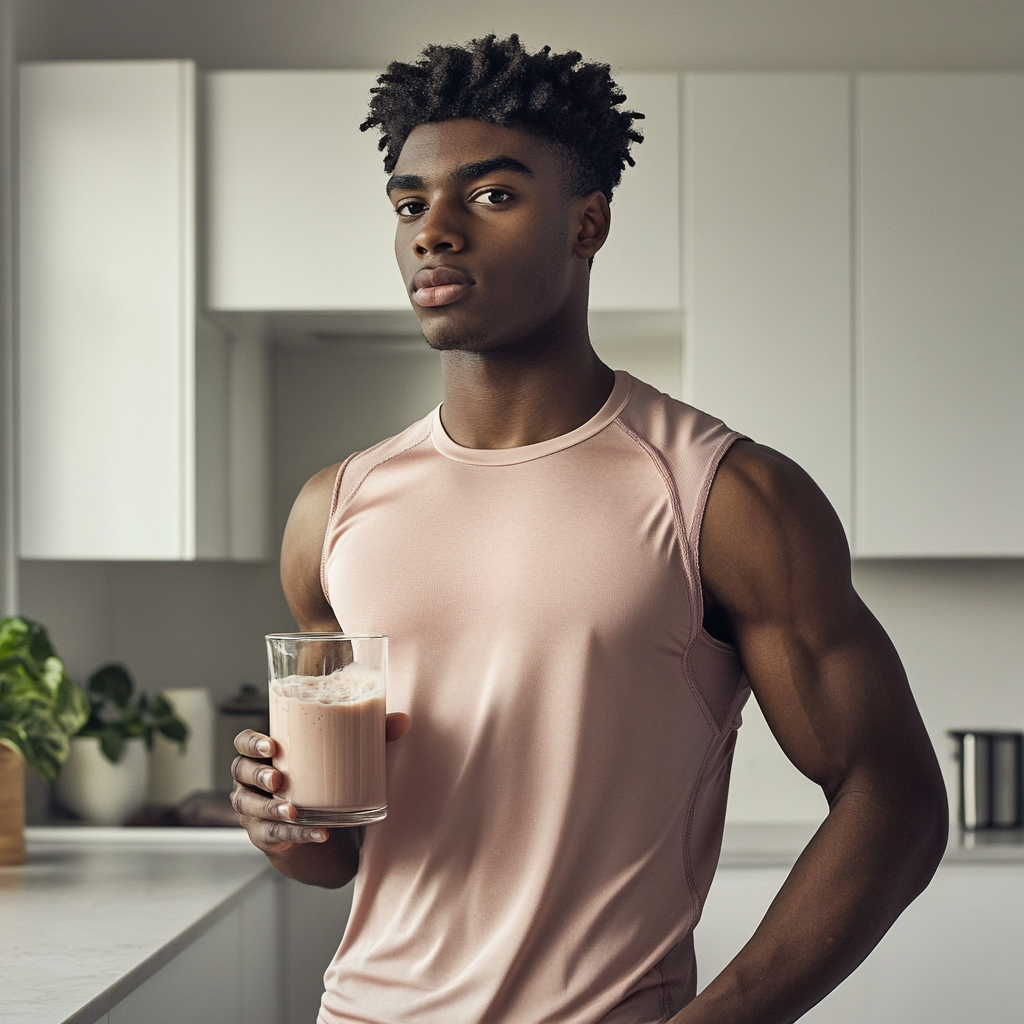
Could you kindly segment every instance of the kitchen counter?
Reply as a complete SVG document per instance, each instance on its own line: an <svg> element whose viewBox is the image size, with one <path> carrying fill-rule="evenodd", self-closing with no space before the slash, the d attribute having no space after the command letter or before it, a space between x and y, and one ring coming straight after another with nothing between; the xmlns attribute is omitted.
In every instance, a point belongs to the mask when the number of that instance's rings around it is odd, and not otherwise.
<svg viewBox="0 0 1024 1024"><path fill-rule="evenodd" d="M272 915L279 884L294 887L293 898L312 898L298 913L302 926L291 935L294 943L310 928L316 907L348 896L288 883L277 875L240 829L104 828L77 826L28 829L29 864L0 870L0 1022L7 1024L116 1024L170 1020L224 1024L311 1019L313 1010L303 1002L309 988L315 1005L317 981L343 930L348 903L332 908L323 947L299 958L311 973L294 995L274 990L278 950L274 937L287 922ZM733 825L726 827L720 864L721 877L713 888L706 921L697 932L704 948L713 945L713 909L730 895L728 879L736 879L738 906L746 914L738 932L745 942L773 894L815 830L813 825ZM943 865L1024 864L1024 832L962 834L954 829ZM171 1000L157 990L176 963L180 969L172 991L193 987L196 1006L220 999L223 1009L208 1012L171 1010ZM266 950L245 950L245 936L255 934L251 905L263 900L263 933L271 932ZM234 948L238 961L233 982L221 961ZM770 875L763 894L746 892L764 875ZM153 999L167 1003L166 1013L154 1015ZM702 955L705 962L716 963L713 948Z"/></svg>
<svg viewBox="0 0 1024 1024"><path fill-rule="evenodd" d="M751 824L726 826L719 866L725 869L791 867L813 835L817 826L806 824ZM965 832L953 827L942 864L1024 864L1024 830L995 830L983 832Z"/></svg>
<svg viewBox="0 0 1024 1024"><path fill-rule="evenodd" d="M250 844L244 831L227 829L134 829L83 827L44 827L27 829L29 864L0 870L0 1021L16 1024L93 1024L221 920L274 873L263 855Z"/></svg>

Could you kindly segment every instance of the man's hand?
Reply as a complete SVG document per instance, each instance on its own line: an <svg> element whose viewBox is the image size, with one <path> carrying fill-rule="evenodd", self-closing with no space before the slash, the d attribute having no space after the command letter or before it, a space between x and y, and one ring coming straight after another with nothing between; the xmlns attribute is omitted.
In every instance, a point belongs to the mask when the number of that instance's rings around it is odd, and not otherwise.
<svg viewBox="0 0 1024 1024"><path fill-rule="evenodd" d="M270 764L275 751L275 743L270 737L248 729L236 735L235 746L239 753L232 765L232 774L236 782L230 799L253 844L265 853L279 871L300 881L332 888L345 884L356 873L361 830L354 828L330 828L297 824L296 806L273 795L284 785L283 775ZM389 742L402 738L409 729L410 717L403 713L391 713L386 718L386 737Z"/></svg>

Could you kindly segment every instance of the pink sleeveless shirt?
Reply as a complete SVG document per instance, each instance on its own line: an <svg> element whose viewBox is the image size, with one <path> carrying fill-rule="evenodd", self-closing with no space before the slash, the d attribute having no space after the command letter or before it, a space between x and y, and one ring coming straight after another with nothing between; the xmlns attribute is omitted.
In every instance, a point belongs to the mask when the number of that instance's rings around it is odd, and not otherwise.
<svg viewBox="0 0 1024 1024"><path fill-rule="evenodd" d="M516 449L481 450L458 447L444 432L438 410L397 436L349 459L339 473L324 549L323 587L344 630L385 632L390 638L389 710L409 713L412 730L388 749L388 818L366 829L349 924L327 974L319 1021L388 1024L646 1024L665 1020L694 997L696 982L692 937L719 855L735 730L748 689L735 652L703 631L698 540L704 504L718 463L737 435L716 420L620 372L607 403L588 423L558 438Z"/></svg>

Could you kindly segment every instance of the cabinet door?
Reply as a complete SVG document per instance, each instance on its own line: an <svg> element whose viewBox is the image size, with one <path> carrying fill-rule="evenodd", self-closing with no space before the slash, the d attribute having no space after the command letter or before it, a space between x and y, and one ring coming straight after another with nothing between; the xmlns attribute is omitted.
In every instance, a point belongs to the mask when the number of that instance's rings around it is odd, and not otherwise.
<svg viewBox="0 0 1024 1024"><path fill-rule="evenodd" d="M849 130L850 83L846 74L690 74L684 78L684 398L760 442L777 449L799 462L820 485L851 533L850 135Z"/></svg>
<svg viewBox="0 0 1024 1024"><path fill-rule="evenodd" d="M178 1024L187 1020L191 1024L243 1024L241 1013L242 996L241 911L236 907L109 1011L109 1024ZM273 970L272 963L262 965L266 973Z"/></svg>
<svg viewBox="0 0 1024 1024"><path fill-rule="evenodd" d="M644 143L632 147L636 166L624 168L621 183L613 196L611 230L607 243L595 258L591 280L590 309L595 310L671 311L680 309L679 82L678 74L662 72L646 73L624 73L614 76L626 98L622 107L644 113L645 119L636 124L644 134Z"/></svg>
<svg viewBox="0 0 1024 1024"><path fill-rule="evenodd" d="M306 310L409 309L409 304L393 253L395 216L385 194L386 179L376 131L359 132L377 74L363 71L225 71L207 76L208 112L209 196L208 301L216 310Z"/></svg>
<svg viewBox="0 0 1024 1024"><path fill-rule="evenodd" d="M282 1019L281 976L283 969L278 879L268 876L248 892L243 900L109 1011L109 1024L281 1024Z"/></svg>
<svg viewBox="0 0 1024 1024"><path fill-rule="evenodd" d="M867 74L858 80L859 291L858 322L857 553L864 556L1018 556L1024 554L1024 461L1019 450L1024 418L1024 77L1020 74Z"/></svg>
<svg viewBox="0 0 1024 1024"><path fill-rule="evenodd" d="M861 1020L885 1024L934 1024L946 1021L983 1021L987 1024L1017 1024L1024 1019L1024 984L1020 981L1021 951L1024 947L1024 868L1019 864L949 864L943 864L927 888L896 922L859 971L866 975L866 1003Z"/></svg>
<svg viewBox="0 0 1024 1024"><path fill-rule="evenodd" d="M20 552L27 558L179 558L194 555L193 252L193 68L187 61L34 63L22 67L20 83Z"/></svg>

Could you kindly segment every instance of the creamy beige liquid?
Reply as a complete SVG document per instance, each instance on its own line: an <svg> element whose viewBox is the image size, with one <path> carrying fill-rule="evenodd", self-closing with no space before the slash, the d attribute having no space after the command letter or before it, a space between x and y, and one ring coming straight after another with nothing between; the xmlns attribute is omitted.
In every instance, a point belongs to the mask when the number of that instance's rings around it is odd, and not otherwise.
<svg viewBox="0 0 1024 1024"><path fill-rule="evenodd" d="M282 751L272 762L285 778L285 786L275 794L302 809L354 811L382 808L386 805L385 747L385 697L379 674L357 662L328 677L292 677L272 682L270 696L270 734Z"/></svg>

